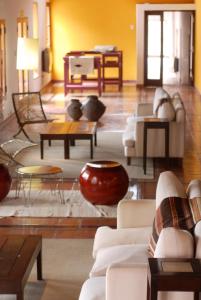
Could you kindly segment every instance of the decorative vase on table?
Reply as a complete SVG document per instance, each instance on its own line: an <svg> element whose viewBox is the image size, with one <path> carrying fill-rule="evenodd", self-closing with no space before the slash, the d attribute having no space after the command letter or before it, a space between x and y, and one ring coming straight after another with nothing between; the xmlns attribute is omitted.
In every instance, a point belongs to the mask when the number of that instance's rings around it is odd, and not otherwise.
<svg viewBox="0 0 201 300"><path fill-rule="evenodd" d="M96 95L89 95L88 97L87 95L87 100L83 103L82 108L83 115L90 121L98 121L100 118L104 113L106 109L106 106L100 101Z"/></svg>
<svg viewBox="0 0 201 300"><path fill-rule="evenodd" d="M0 201L4 199L7 195L9 191L11 186L11 182L12 180L7 167L3 164L0 164Z"/></svg>
<svg viewBox="0 0 201 300"><path fill-rule="evenodd" d="M79 175L80 190L83 195L85 199L94 204L105 205L112 205L116 204L124 197L127 192L128 188L129 180L126 170L124 168L120 163L112 161L93 161L87 163L82 170L80 176Z"/></svg>
<svg viewBox="0 0 201 300"><path fill-rule="evenodd" d="M82 110L81 109L82 105L80 101L78 100L80 99L71 99L71 102L67 108L67 111L70 117L75 121L77 121L81 118L82 114Z"/></svg>

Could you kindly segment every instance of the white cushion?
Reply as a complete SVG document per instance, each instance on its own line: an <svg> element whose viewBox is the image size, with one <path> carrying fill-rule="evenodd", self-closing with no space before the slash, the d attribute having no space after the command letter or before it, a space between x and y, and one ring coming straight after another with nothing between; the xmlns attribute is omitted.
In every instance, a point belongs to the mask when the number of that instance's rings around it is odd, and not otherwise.
<svg viewBox="0 0 201 300"><path fill-rule="evenodd" d="M106 274L106 271L109 266L114 263L135 263L137 262L142 263L146 263L148 254L147 253L147 244L139 244L135 245L121 245L100 249L97 254L96 259L92 268L90 272L90 277L103 276Z"/></svg>
<svg viewBox="0 0 201 300"><path fill-rule="evenodd" d="M163 199L167 198L168 197L177 197L186 198L186 193L183 185L176 176L173 172L169 171L164 171L166 172L162 172L159 177L156 190L156 208L158 208Z"/></svg>
<svg viewBox="0 0 201 300"><path fill-rule="evenodd" d="M134 130L132 131L126 131L123 133L122 142L123 140L123 145L129 147L134 147L135 143L135 135Z"/></svg>
<svg viewBox="0 0 201 300"><path fill-rule="evenodd" d="M159 106L157 110L157 117L163 119L168 119L166 120L171 121L175 119L175 111L173 106L170 100L167 102L162 103L164 104L159 105Z"/></svg>
<svg viewBox="0 0 201 300"><path fill-rule="evenodd" d="M193 179L195 180L191 180L187 188L187 192L188 198L192 199L196 197L201 197L201 180L197 179Z"/></svg>
<svg viewBox="0 0 201 300"><path fill-rule="evenodd" d="M156 115L157 109L161 101L161 99L167 99L171 97L169 95L163 88L159 87L157 88L156 88L154 97L153 102L153 115Z"/></svg>
<svg viewBox="0 0 201 300"><path fill-rule="evenodd" d="M201 259L201 221L199 221L195 226L194 230L195 242L195 257Z"/></svg>
<svg viewBox="0 0 201 300"><path fill-rule="evenodd" d="M165 228L161 231L156 247L154 254L154 257L159 258L192 258L194 255L194 243L193 236L187 231L178 229L171 227L167 228Z"/></svg>
<svg viewBox="0 0 201 300"><path fill-rule="evenodd" d="M94 241L93 248L93 257L96 257L97 252L101 249L117 245L139 244L144 244L148 243L151 233L152 227L127 228L113 229L109 227L105 226L102 226L97 229Z"/></svg>
<svg viewBox="0 0 201 300"><path fill-rule="evenodd" d="M105 300L105 281L106 283L105 277L94 277L87 280L86 280L82 286L79 298L79 300Z"/></svg>

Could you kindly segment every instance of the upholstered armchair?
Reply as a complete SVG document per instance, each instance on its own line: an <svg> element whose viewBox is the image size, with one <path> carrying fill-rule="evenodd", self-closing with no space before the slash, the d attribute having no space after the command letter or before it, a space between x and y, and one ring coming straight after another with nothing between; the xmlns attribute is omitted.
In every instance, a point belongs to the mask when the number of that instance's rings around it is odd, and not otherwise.
<svg viewBox="0 0 201 300"><path fill-rule="evenodd" d="M169 132L169 136L168 157L183 158L184 154L185 124L185 109L180 96L177 92L171 98L163 88L157 88L154 95L153 103L138 103L136 115L128 118L127 125L123 134L123 139L124 153L127 159L127 163L131 165L131 157L144 157L144 137L145 123L152 121L155 121L155 128L147 130L147 146L146 157L166 157L165 144L165 135L164 130L157 128L157 123L168 122Z"/></svg>
<svg viewBox="0 0 201 300"><path fill-rule="evenodd" d="M93 249L94 264L90 272L89 277L83 284L80 295L79 300L145 300L147 299L147 286L148 246L152 230L153 221L156 213L156 209L165 198L170 197L178 197L182 199L189 197L197 201L201 196L201 181L195 179L190 183L187 191L171 171L161 173L158 183L156 193L156 200L123 200L119 202L117 213L117 229L112 229L106 226L98 228L95 237ZM162 229L158 241L155 251L154 257L192 258L196 254L196 258L201 258L200 242L201 228L199 221L195 227L195 237L188 231L172 227ZM159 292L159 300L193 300L193 293L185 292ZM196 215L200 215L199 210Z"/></svg>

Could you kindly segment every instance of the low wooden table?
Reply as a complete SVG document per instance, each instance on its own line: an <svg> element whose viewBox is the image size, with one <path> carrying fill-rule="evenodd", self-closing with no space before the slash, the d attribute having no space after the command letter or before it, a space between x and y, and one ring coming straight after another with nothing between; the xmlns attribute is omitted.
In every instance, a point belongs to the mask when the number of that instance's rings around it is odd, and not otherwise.
<svg viewBox="0 0 201 300"><path fill-rule="evenodd" d="M42 250L42 236L27 236L11 235L9 236L1 236L0 239L0 294L16 294L18 300L24 300L24 288L35 261L37 259L37 279L42 281L42 258L41 254Z"/></svg>
<svg viewBox="0 0 201 300"><path fill-rule="evenodd" d="M60 123L52 122L54 123L41 124L39 128L40 138L41 159L45 158L44 157L44 142L45 140L49 141L49 146L52 139L53 140L63 140L64 142L64 158L69 160L70 156L70 144L75 145L74 141L78 139L81 140L90 140L90 156L92 160L93 158L93 139L96 147L97 143L97 138L96 134L97 126L97 122L79 121L69 121L67 122Z"/></svg>
<svg viewBox="0 0 201 300"><path fill-rule="evenodd" d="M148 274L147 291L147 300L157 300L158 291L173 291L194 292L194 300L199 300L199 294L201 291L201 261L198 259L181 259L177 258L173 259L174 258L165 259L149 258Z"/></svg>

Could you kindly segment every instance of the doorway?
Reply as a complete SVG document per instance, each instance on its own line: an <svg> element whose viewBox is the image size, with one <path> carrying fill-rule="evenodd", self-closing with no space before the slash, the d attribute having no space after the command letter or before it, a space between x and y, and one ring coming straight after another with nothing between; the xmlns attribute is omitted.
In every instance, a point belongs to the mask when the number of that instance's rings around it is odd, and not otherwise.
<svg viewBox="0 0 201 300"><path fill-rule="evenodd" d="M194 57L194 12L190 11L145 11L145 48L144 71L144 84L147 86L161 86L164 84L172 84L193 85L193 79L194 71L193 67Z"/></svg>

